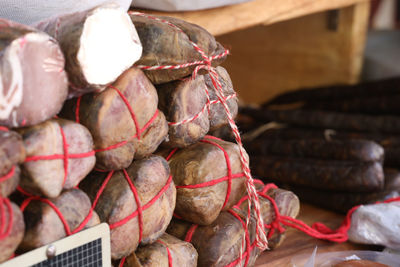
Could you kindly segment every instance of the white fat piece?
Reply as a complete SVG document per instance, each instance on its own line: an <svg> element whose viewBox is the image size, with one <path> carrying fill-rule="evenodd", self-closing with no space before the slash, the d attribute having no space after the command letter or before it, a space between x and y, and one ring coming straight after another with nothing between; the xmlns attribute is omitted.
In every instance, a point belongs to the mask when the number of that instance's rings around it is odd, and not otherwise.
<svg viewBox="0 0 400 267"><path fill-rule="evenodd" d="M3 58L0 63L0 119L8 119L10 116L12 111L21 104L23 96L23 81L22 68L19 56L20 51L22 48L21 42L25 41L26 36L21 38L15 39L6 49L4 53Z"/></svg>
<svg viewBox="0 0 400 267"><path fill-rule="evenodd" d="M84 76L89 84L105 85L114 81L127 69L133 65L136 61L140 59L142 52L142 46L134 25L126 12L119 8L103 7L99 7L86 19L80 41L80 46L77 57L82 69Z"/></svg>

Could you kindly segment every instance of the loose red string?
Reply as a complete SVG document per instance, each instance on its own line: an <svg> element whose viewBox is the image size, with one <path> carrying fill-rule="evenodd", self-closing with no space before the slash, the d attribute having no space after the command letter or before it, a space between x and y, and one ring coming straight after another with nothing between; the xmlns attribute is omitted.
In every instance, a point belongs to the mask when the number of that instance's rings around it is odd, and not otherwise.
<svg viewBox="0 0 400 267"><path fill-rule="evenodd" d="M268 190L279 188L274 184L269 184L263 185L263 182L259 180L255 180L255 183L264 186L257 192L260 197L268 199L272 206L275 216L274 220L269 224L264 225L265 229L269 229L267 238L270 239L275 232L283 233L286 229L282 225L293 228L301 231L314 238L327 240L334 242L346 242L348 239L348 231L351 225L351 215L362 205L356 206L349 210L341 225L335 230L329 228L320 222L314 223L311 227L301 221L288 216L281 215L274 199L267 194ZM244 266L247 266L248 260L248 256L255 247L257 242L255 240L251 245L246 239L246 250L241 257L240 257L224 267L230 267L235 266L242 261L242 257L246 257L246 261ZM240 205L245 201L248 201L249 197L248 195L240 199L229 211L236 219L240 220L248 236L247 226L243 222L240 217L235 211L235 209L240 209ZM193 223L187 231L184 241L191 242L194 234L199 225ZM400 201L400 197L389 199L381 202L379 201L376 203L388 203ZM176 219L183 219L178 217L174 215Z"/></svg>

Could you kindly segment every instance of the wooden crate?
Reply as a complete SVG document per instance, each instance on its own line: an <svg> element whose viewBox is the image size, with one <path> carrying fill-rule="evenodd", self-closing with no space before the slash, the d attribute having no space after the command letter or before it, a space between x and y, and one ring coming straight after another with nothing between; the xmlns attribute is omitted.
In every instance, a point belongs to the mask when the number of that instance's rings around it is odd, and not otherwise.
<svg viewBox="0 0 400 267"><path fill-rule="evenodd" d="M155 14L177 17L202 26L218 37L217 39L231 49L231 54L225 64L233 80L235 88L238 92L241 99L248 103L261 103L282 92L310 86L317 86L341 83L350 84L358 80L360 72L368 23L369 5L369 0L254 0L245 3L208 10L170 13L150 11L145 12ZM337 27L334 26L335 14L337 14ZM338 8L338 12L326 11Z"/></svg>
<svg viewBox="0 0 400 267"><path fill-rule="evenodd" d="M342 83L351 84L358 81L361 69L366 36L369 6L367 3L361 3L335 11L326 11L266 26L262 25L222 35L217 38L220 42L231 48L231 55L224 64L231 76L236 90L242 100L247 103L261 103L283 92L305 87L312 87Z"/></svg>

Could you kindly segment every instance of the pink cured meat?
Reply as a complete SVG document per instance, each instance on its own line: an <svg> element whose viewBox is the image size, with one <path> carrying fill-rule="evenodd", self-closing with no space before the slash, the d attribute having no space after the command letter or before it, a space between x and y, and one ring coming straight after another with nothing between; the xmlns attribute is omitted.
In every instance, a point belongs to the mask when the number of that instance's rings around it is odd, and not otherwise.
<svg viewBox="0 0 400 267"><path fill-rule="evenodd" d="M62 119L52 119L32 127L27 127L20 130L24 140L27 158L21 167L22 171L20 186L29 193L54 198L58 196L63 189L70 189L78 185L94 167L96 159L93 150L93 140L89 131L83 125L70 121ZM64 150L67 146L67 151ZM67 166L67 171L64 170Z"/></svg>
<svg viewBox="0 0 400 267"><path fill-rule="evenodd" d="M142 47L135 28L126 11L122 9L117 5L111 4L106 4L85 11L77 12L63 15L38 23L37 27L55 38L60 44L60 46L66 58L66 69L70 83L69 94L69 98L79 96L89 92L104 90L107 86L118 78L124 71L130 67L140 58L142 51Z"/></svg>
<svg viewBox="0 0 400 267"><path fill-rule="evenodd" d="M9 127L18 127L34 125L50 118L57 114L61 108L67 96L68 86L67 76L64 70L64 57L56 41L46 34L26 26L2 19L0 19L0 124Z"/></svg>

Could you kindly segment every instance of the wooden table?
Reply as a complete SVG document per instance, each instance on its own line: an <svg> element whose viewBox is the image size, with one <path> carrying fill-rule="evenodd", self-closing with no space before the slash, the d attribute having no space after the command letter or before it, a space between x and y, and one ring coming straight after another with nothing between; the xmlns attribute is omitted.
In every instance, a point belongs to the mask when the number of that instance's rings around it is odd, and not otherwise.
<svg viewBox="0 0 400 267"><path fill-rule="evenodd" d="M292 266L291 263L292 258L296 255L303 254L309 254L310 256L316 245L318 248L318 253L345 250L370 250L376 248L372 246L358 245L349 242L341 243L334 243L315 239L295 229L288 229L286 233L286 238L280 247L272 251L267 251L262 253L256 262L255 266L260 267ZM306 204L301 204L300 214L297 218L310 225L315 222L322 222L333 229L336 229L342 222L344 216L339 214L322 209Z"/></svg>
<svg viewBox="0 0 400 267"><path fill-rule="evenodd" d="M146 12L177 17L202 26L213 34L217 36L217 40L230 49L231 55L224 64L231 76L236 90L243 101L249 103L261 103L283 92L300 88L335 84L339 83L350 84L358 81L361 69L367 29L368 25L369 5L369 0L254 0L246 3L200 11L168 13L150 11Z"/></svg>
<svg viewBox="0 0 400 267"><path fill-rule="evenodd" d="M156 12L152 11L153 14L166 15L180 18L186 21L200 25L214 35L221 35L262 24L267 25L282 21L288 20L307 15L328 10L337 9L351 6L356 4L368 2L368 0L254 0L249 2L228 6L211 9L197 11L179 12Z"/></svg>

